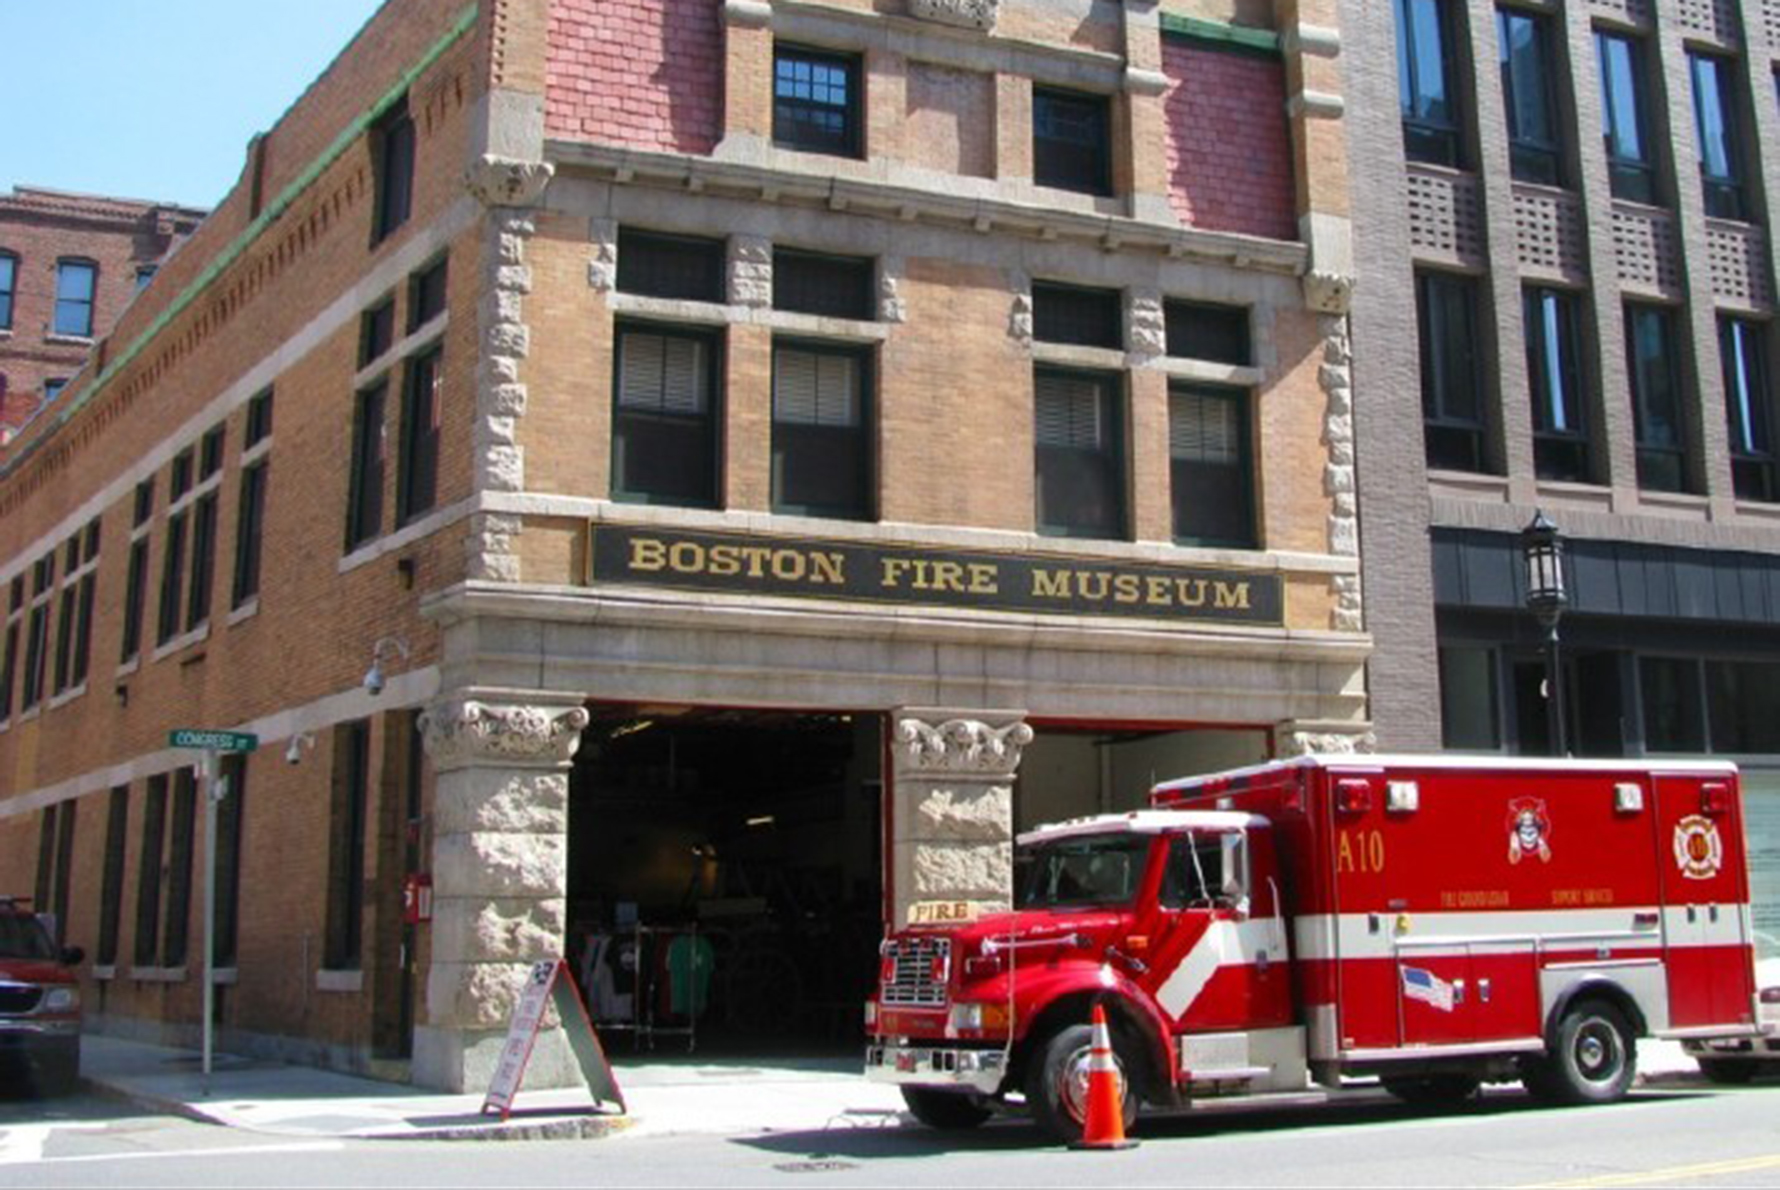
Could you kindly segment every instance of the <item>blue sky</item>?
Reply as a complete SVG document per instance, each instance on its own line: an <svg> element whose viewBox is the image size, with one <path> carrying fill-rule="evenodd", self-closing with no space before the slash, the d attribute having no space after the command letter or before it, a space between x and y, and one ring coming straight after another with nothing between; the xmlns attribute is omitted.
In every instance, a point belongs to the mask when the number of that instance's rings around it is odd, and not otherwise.
<svg viewBox="0 0 1780 1190"><path fill-rule="evenodd" d="M249 137L271 126L379 6L379 0L0 0L0 152L0 193L22 184L208 207L219 201L240 174Z"/></svg>

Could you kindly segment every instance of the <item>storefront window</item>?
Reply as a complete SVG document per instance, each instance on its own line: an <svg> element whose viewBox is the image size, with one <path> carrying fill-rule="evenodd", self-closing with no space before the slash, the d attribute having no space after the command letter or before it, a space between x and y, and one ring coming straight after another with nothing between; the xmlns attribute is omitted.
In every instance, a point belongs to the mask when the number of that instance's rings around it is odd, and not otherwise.
<svg viewBox="0 0 1780 1190"><path fill-rule="evenodd" d="M1494 750L1501 746L1497 683L1496 655L1493 649L1480 646L1447 646L1439 648L1439 671L1443 746L1449 749Z"/></svg>
<svg viewBox="0 0 1780 1190"><path fill-rule="evenodd" d="M1650 752L1697 752L1705 750L1705 739L1697 661L1691 659L1646 657L1639 660L1646 750Z"/></svg>

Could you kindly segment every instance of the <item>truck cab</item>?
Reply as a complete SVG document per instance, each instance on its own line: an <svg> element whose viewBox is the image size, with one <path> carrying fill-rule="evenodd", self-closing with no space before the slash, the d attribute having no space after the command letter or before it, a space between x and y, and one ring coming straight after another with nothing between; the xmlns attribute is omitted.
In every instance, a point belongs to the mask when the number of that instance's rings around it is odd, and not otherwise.
<svg viewBox="0 0 1780 1190"><path fill-rule="evenodd" d="M22 1076L41 1094L57 1095L72 1092L78 1080L80 1057L81 1003L78 979L73 967L85 957L79 947L57 948L41 917L31 911L27 900L0 896L0 1065L14 1078Z"/></svg>

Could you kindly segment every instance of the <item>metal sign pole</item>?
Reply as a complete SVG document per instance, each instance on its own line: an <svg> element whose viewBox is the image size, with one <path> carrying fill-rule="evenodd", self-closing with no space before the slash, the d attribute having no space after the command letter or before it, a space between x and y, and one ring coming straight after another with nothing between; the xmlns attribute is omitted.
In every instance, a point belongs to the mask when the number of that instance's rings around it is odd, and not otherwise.
<svg viewBox="0 0 1780 1190"><path fill-rule="evenodd" d="M202 1092L208 1098L212 1066L214 1002L214 952L217 820L219 800L227 795L227 780L220 775L220 753L212 747L204 754L204 872L202 1022Z"/></svg>

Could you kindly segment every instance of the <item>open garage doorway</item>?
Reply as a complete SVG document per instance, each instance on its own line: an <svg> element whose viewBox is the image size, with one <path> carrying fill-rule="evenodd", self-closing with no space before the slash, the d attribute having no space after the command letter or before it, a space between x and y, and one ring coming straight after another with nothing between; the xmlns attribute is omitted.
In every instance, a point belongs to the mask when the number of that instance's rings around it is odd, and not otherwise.
<svg viewBox="0 0 1780 1190"><path fill-rule="evenodd" d="M1103 724L1063 723L1033 719L1034 740L1026 747L1014 789L1015 832L1074 817L1139 809L1147 806L1149 789L1157 782L1264 762L1270 758L1270 732L1265 728L1186 727L1166 724Z"/></svg>
<svg viewBox="0 0 1780 1190"><path fill-rule="evenodd" d="M619 1058L632 1051L755 1056L850 1053L859 1046L862 1006L872 990L881 933L883 715L593 703L571 779L568 875L570 957L605 1045Z"/></svg>

